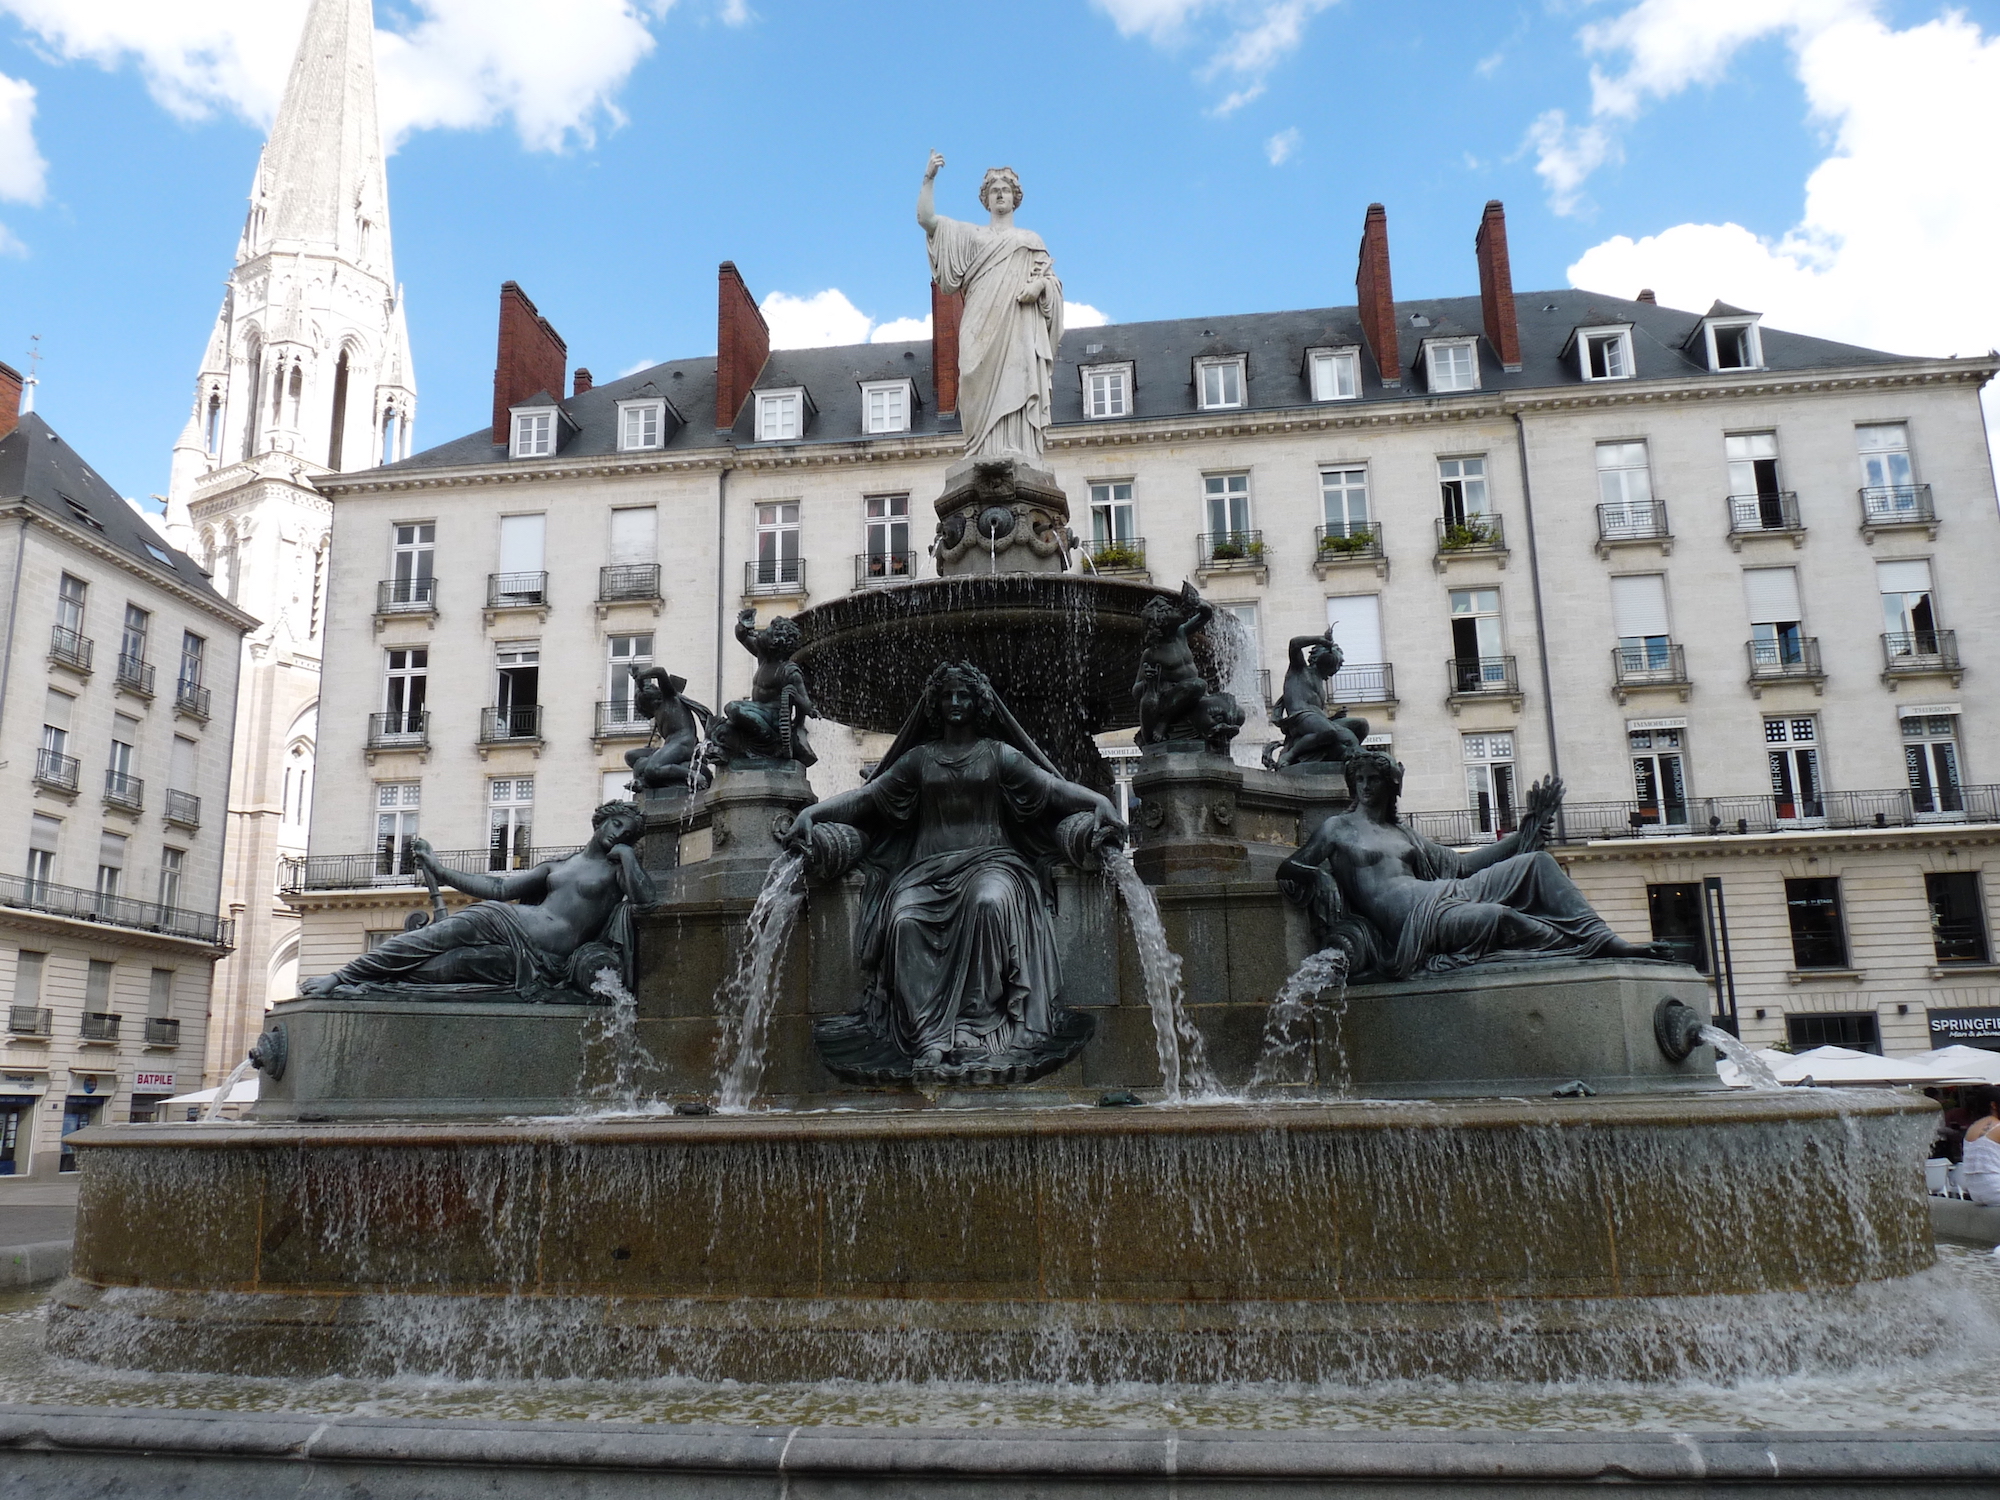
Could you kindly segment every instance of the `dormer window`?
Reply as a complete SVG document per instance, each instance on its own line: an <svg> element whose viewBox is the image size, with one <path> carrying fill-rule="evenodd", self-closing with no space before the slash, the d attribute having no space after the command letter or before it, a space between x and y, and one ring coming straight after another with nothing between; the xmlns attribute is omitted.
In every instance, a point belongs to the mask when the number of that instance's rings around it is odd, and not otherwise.
<svg viewBox="0 0 2000 1500"><path fill-rule="evenodd" d="M643 398L618 401L618 446L620 451L637 451L663 447L667 433L667 404L663 398Z"/></svg>
<svg viewBox="0 0 2000 1500"><path fill-rule="evenodd" d="M1754 370L1763 368L1758 320L1754 316L1740 319L1709 319L1706 324L1709 364L1711 371Z"/></svg>
<svg viewBox="0 0 2000 1500"><path fill-rule="evenodd" d="M756 441L765 442L796 441L802 436L809 421L810 406L806 391L802 386L785 389L756 392Z"/></svg>
<svg viewBox="0 0 2000 1500"><path fill-rule="evenodd" d="M869 434L895 434L909 431L914 403L913 384L909 379L861 382L864 431Z"/></svg>
<svg viewBox="0 0 2000 1500"><path fill-rule="evenodd" d="M516 458L553 456L556 448L556 412L554 408L538 408L530 410L514 412L510 456Z"/></svg>
<svg viewBox="0 0 2000 1500"><path fill-rule="evenodd" d="M1317 402L1356 399L1359 393L1359 350L1351 348L1314 348L1306 351L1312 399Z"/></svg>
<svg viewBox="0 0 2000 1500"><path fill-rule="evenodd" d="M1427 388L1435 394L1479 390L1479 378L1476 340L1472 338L1426 340L1424 346Z"/></svg>
<svg viewBox="0 0 2000 1500"><path fill-rule="evenodd" d="M1635 373L1630 326L1578 329L1575 340L1580 376L1587 381L1612 380L1631 378Z"/></svg>
<svg viewBox="0 0 2000 1500"><path fill-rule="evenodd" d="M1196 361L1196 382L1200 407L1205 410L1240 408L1245 404L1246 358L1243 354L1216 358L1207 358Z"/></svg>
<svg viewBox="0 0 2000 1500"><path fill-rule="evenodd" d="M1085 419L1098 420L1132 416L1134 383L1133 366L1129 361L1120 363L1083 366L1080 370Z"/></svg>

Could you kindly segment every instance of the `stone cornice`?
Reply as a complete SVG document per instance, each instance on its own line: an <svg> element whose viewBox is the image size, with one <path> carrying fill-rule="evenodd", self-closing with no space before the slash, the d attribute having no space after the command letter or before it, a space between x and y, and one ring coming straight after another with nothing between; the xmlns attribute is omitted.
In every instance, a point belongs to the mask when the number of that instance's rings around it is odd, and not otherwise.
<svg viewBox="0 0 2000 1500"><path fill-rule="evenodd" d="M1595 840L1584 844L1550 846L1549 852L1563 865L1582 863L1622 863L1727 857L1809 857L1830 853L1871 853L1895 850L1937 851L1960 847L2000 847L2000 824L1936 823L1889 829L1805 830L1780 833Z"/></svg>
<svg viewBox="0 0 2000 1500"><path fill-rule="evenodd" d="M228 956L234 949L196 938L71 917L25 908L8 907L4 910L3 925L53 938L61 938L92 945L114 946L183 957L194 955L219 960Z"/></svg>
<svg viewBox="0 0 2000 1500"><path fill-rule="evenodd" d="M155 586L163 592L246 633L258 625L258 619L224 601L198 593L177 580L150 569L120 549L98 540L95 536L66 525L23 500L0 503L0 523L9 522L25 513L37 527L89 555L112 565Z"/></svg>

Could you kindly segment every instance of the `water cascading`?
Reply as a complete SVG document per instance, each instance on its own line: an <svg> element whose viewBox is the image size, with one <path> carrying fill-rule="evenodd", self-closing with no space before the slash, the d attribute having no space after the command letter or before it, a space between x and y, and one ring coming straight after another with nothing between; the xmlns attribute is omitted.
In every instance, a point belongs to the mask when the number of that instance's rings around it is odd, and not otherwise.
<svg viewBox="0 0 2000 1500"><path fill-rule="evenodd" d="M1246 1092L1273 1085L1311 1083L1312 1077L1313 1012L1319 995L1333 989L1334 999L1326 1009L1332 1023L1332 1048L1337 1059L1334 1092L1344 1098L1350 1088L1344 1043L1338 1026L1345 1009L1348 957L1343 950L1330 947L1309 955L1271 1001L1258 1057Z"/></svg>
<svg viewBox="0 0 2000 1500"><path fill-rule="evenodd" d="M773 863L744 927L736 962L720 998L724 1029L718 1040L717 1064L719 1108L726 1113L747 1111L761 1088L770 1019L785 950L805 900L803 855L788 851Z"/></svg>
<svg viewBox="0 0 2000 1500"><path fill-rule="evenodd" d="M1700 1039L1724 1055L1739 1069L1753 1091L1781 1090L1784 1085L1760 1056L1731 1034L1713 1025L1703 1025L1698 1032Z"/></svg>
<svg viewBox="0 0 2000 1500"><path fill-rule="evenodd" d="M1137 950L1146 997L1151 1011L1164 1093L1167 1102L1180 1102L1184 1095L1200 1098L1219 1096L1221 1088L1207 1061L1205 1042L1186 1014L1180 959L1168 943L1155 896L1135 870L1130 853L1122 848L1105 849L1102 862L1122 898Z"/></svg>
<svg viewBox="0 0 2000 1500"><path fill-rule="evenodd" d="M245 1078L256 1065L254 1058L247 1056L233 1068L203 1111L199 1123L217 1123L220 1119L219 1110L228 1101L236 1085Z"/></svg>
<svg viewBox="0 0 2000 1500"><path fill-rule="evenodd" d="M586 1036L586 1053L610 1053L611 1075L593 1087L579 1086L578 1113L585 1114L612 1112L635 1113L650 1101L641 1098L639 1080L641 1073L657 1073L660 1065L638 1037L638 999L622 982L617 970L607 967L597 972L592 988L606 1003L593 1018L594 1025Z"/></svg>

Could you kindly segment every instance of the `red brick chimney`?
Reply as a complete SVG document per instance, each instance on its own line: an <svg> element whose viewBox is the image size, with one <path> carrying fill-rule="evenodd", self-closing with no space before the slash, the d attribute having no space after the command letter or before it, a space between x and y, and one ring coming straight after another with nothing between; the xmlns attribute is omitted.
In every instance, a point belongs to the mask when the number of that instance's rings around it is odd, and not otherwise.
<svg viewBox="0 0 2000 1500"><path fill-rule="evenodd" d="M19 372L4 363L0 363L0 438L4 438L15 430L18 425L24 381Z"/></svg>
<svg viewBox="0 0 2000 1500"><path fill-rule="evenodd" d="M508 280L501 287L497 358L494 384L493 443L505 445L510 441L510 408L543 391L559 399L566 369L566 344L516 283Z"/></svg>
<svg viewBox="0 0 2000 1500"><path fill-rule="evenodd" d="M770 355L769 328L734 263L726 260L719 266L718 343L716 374L716 425L719 431L733 428L743 405Z"/></svg>
<svg viewBox="0 0 2000 1500"><path fill-rule="evenodd" d="M1475 241L1485 331L1506 373L1518 373L1522 367L1518 324L1511 275L1504 209L1500 200L1487 201Z"/></svg>
<svg viewBox="0 0 2000 1500"><path fill-rule="evenodd" d="M1385 208L1376 202L1367 209L1360 246L1356 286L1363 335L1375 357L1383 386L1401 386L1400 356L1391 279Z"/></svg>
<svg viewBox="0 0 2000 1500"><path fill-rule="evenodd" d="M1653 288L1641 288L1635 300L1650 305L1657 305L1657 299Z"/></svg>
<svg viewBox="0 0 2000 1500"><path fill-rule="evenodd" d="M942 416L956 413L959 376L959 338L964 302L963 293L944 294L933 280L931 287L933 334L933 373L938 415Z"/></svg>
<svg viewBox="0 0 2000 1500"><path fill-rule="evenodd" d="M593 378L589 369L585 367L578 367L574 373L572 395L579 396L587 392L593 388Z"/></svg>

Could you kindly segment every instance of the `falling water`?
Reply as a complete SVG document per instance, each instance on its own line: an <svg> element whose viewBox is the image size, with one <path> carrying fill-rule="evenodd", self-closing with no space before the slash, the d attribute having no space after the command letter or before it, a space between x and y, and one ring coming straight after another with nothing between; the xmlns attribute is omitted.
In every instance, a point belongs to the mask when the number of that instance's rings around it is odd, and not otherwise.
<svg viewBox="0 0 2000 1500"><path fill-rule="evenodd" d="M1711 1025L1703 1025L1698 1033L1702 1041L1714 1047L1739 1069L1753 1090L1762 1091L1781 1090L1784 1086L1767 1064L1755 1052L1729 1033Z"/></svg>
<svg viewBox="0 0 2000 1500"><path fill-rule="evenodd" d="M1269 704L1259 686L1257 647L1246 625L1234 615L1220 610L1206 631L1211 645L1218 687L1234 696L1245 715L1244 724L1232 746L1232 755L1245 765L1260 765L1264 743L1275 736L1269 721Z"/></svg>
<svg viewBox="0 0 2000 1500"><path fill-rule="evenodd" d="M719 1107L726 1112L745 1111L760 1090L768 1032L783 955L805 898L802 854L792 850L781 855L770 868L745 926L737 961L721 995L720 1013L727 1024L718 1044Z"/></svg>
<svg viewBox="0 0 2000 1500"><path fill-rule="evenodd" d="M255 1066L251 1058L247 1056L236 1065L219 1088L215 1096L205 1107L199 1123L209 1123L218 1120L220 1107L228 1101L236 1086Z"/></svg>
<svg viewBox="0 0 2000 1500"><path fill-rule="evenodd" d="M1180 961L1167 942L1158 906L1150 889L1137 874L1128 851L1121 848L1105 849L1102 860L1123 899L1139 958L1148 1003L1151 1008L1163 1085L1168 1102L1179 1102L1184 1090L1197 1097L1220 1094L1220 1087L1206 1060L1204 1039L1187 1017L1184 1004Z"/></svg>
<svg viewBox="0 0 2000 1500"><path fill-rule="evenodd" d="M1335 993L1330 1010L1334 1023L1337 1064L1336 1088L1340 1095L1347 1095L1350 1085L1345 1049L1338 1036L1339 1022L1345 1011L1348 958L1343 949L1330 947L1310 955L1281 988L1268 1010L1259 1057L1250 1080L1249 1089L1280 1083L1311 1082L1312 1013L1317 996L1331 988Z"/></svg>
<svg viewBox="0 0 2000 1500"><path fill-rule="evenodd" d="M636 1112L647 1102L640 1099L639 1078L642 1069L651 1074L661 1066L638 1037L636 997L627 989L616 970L608 967L598 970L591 991L609 1002L592 1016L594 1024L585 1041L586 1050L609 1049L612 1062L612 1076L586 1092L580 1089L579 1113Z"/></svg>

